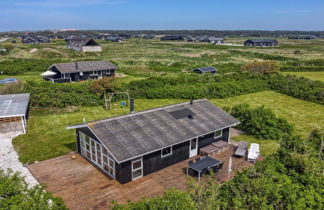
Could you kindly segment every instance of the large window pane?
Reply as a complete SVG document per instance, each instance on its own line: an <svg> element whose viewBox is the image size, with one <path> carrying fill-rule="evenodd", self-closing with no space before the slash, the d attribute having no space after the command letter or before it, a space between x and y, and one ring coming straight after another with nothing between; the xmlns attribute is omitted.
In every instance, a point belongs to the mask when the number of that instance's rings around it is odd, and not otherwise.
<svg viewBox="0 0 324 210"><path fill-rule="evenodd" d="M141 165L142 162L140 161L136 161L138 162L133 162L133 170L135 170L142 167L142 163Z"/></svg>
<svg viewBox="0 0 324 210"><path fill-rule="evenodd" d="M140 170L133 171L132 174L133 179L138 177L142 176L142 169L138 169Z"/></svg>
<svg viewBox="0 0 324 210"><path fill-rule="evenodd" d="M104 155L103 154L103 159L104 163L107 163L108 165L108 158Z"/></svg>

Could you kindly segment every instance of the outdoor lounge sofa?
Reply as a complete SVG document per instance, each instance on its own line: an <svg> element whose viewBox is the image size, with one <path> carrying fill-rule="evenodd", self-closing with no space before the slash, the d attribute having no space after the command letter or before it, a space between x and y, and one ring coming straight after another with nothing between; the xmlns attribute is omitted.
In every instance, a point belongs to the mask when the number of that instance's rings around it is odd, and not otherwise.
<svg viewBox="0 0 324 210"><path fill-rule="evenodd" d="M242 157L246 156L247 149L248 143L245 141L240 141L238 146L234 154L235 156Z"/></svg>

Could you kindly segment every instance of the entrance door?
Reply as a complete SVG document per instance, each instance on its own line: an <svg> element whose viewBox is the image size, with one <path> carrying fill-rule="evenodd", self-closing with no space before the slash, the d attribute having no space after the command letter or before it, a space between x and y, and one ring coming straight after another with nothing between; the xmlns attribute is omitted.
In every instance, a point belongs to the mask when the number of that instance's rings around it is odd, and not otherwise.
<svg viewBox="0 0 324 210"><path fill-rule="evenodd" d="M198 138L190 140L190 156L188 157L192 157L197 155L198 153Z"/></svg>

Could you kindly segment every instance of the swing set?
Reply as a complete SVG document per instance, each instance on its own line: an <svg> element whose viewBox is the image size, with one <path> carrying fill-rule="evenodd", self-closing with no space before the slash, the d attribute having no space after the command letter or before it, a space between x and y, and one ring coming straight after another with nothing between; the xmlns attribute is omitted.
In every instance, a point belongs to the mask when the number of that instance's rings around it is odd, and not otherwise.
<svg viewBox="0 0 324 210"><path fill-rule="evenodd" d="M116 102L122 101L122 105L127 107L130 101L130 97L128 92L116 92L114 93L105 93L104 95L105 105L106 109L112 109L112 105L115 101Z"/></svg>

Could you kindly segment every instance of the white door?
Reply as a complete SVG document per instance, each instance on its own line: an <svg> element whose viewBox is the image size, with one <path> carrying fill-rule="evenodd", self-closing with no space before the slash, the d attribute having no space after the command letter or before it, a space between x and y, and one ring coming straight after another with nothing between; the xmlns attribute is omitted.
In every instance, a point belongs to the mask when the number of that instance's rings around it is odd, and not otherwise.
<svg viewBox="0 0 324 210"><path fill-rule="evenodd" d="M188 157L192 157L197 155L198 153L198 138L190 140L190 156Z"/></svg>

